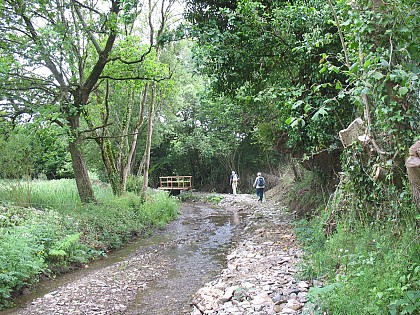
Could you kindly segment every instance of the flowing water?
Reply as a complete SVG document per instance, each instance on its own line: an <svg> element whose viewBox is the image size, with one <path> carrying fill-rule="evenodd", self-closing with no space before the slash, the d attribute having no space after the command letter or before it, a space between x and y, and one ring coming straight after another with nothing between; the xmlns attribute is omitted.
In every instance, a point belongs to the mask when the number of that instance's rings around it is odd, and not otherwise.
<svg viewBox="0 0 420 315"><path fill-rule="evenodd" d="M150 236L142 238L128 245L124 249L114 252L105 259L95 262L86 269L81 270L59 277L52 281L44 281L37 286L36 292L22 297L15 301L19 307L23 307L32 300L54 290L59 290L60 286L76 280L91 272L124 260L145 251L158 248L161 254L168 263L166 274L151 282L147 288L138 292L136 299L128 308L124 314L135 315L146 314L150 315L157 314L189 314L191 310L190 302L193 294L207 282L216 276L225 266L225 257L231 245L241 220L236 212L202 203L184 203L181 208L181 215L165 228L157 231ZM14 310L0 312L0 315L12 315Z"/></svg>

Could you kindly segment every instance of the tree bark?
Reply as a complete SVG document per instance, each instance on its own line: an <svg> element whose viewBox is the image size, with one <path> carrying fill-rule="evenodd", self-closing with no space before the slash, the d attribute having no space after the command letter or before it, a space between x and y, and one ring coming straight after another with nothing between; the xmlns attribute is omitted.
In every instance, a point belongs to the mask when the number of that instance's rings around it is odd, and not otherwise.
<svg viewBox="0 0 420 315"><path fill-rule="evenodd" d="M138 140L138 136L140 128L143 124L144 120L144 112L147 100L147 96L149 88L148 83L144 88L142 98L140 104L140 108L136 126L134 132L129 152L128 153L126 164L122 171L122 180L123 190L126 191L126 187L127 179L129 175L132 171L132 166L135 155Z"/></svg>
<svg viewBox="0 0 420 315"><path fill-rule="evenodd" d="M69 148L72 160L72 164L74 172L77 187L80 198L82 203L92 202L96 201L92 187L89 177L87 168L81 147L82 140L80 136L75 131L74 140L69 142ZM80 117L76 116L69 119L69 123L73 131L77 130L79 123Z"/></svg>
<svg viewBox="0 0 420 315"><path fill-rule="evenodd" d="M154 115L155 99L157 86L156 82L153 82L152 85L151 91L152 93L150 102L149 115L148 129L146 146L145 153L145 159L143 179L142 194L143 198L147 198L148 179L150 163L150 155L152 142L153 126Z"/></svg>
<svg viewBox="0 0 420 315"><path fill-rule="evenodd" d="M407 169L408 177L410 181L412 189L413 199L420 210L420 140L414 144L410 147L409 152L410 155L405 164Z"/></svg>

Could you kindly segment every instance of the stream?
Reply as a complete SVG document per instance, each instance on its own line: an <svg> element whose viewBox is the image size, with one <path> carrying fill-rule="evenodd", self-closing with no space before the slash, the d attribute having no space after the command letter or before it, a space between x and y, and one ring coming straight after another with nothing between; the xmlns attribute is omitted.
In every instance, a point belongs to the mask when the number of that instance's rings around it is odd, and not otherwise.
<svg viewBox="0 0 420 315"><path fill-rule="evenodd" d="M235 211L203 203L183 203L180 210L180 215L163 229L155 231L152 235L141 238L129 244L122 249L114 252L104 259L94 262L87 268L76 271L49 281L43 281L36 287L34 292L19 298L15 301L17 308L1 312L0 315L47 314L122 314L136 315L145 314L149 315L158 314L190 314L192 297L195 292L218 274L226 265L226 257L242 220ZM111 278L112 267L132 260L141 259L142 255L157 253L160 257L152 262L164 266L162 271L142 288L137 288L133 298L126 303L123 309L117 312L110 305L104 312L94 309L87 312L82 310L78 311L74 308L66 312L53 310L50 304L47 309L43 304L52 303L45 299L40 302L33 302L47 295L58 294L63 302L56 305L70 304L72 299L69 295L69 290L62 289L72 285L78 286L78 281L92 276L95 282L95 274L109 273ZM124 279L133 275L118 276L118 282L124 283ZM39 311L35 312L28 307L33 307L39 303ZM128 267L126 273L131 272Z"/></svg>

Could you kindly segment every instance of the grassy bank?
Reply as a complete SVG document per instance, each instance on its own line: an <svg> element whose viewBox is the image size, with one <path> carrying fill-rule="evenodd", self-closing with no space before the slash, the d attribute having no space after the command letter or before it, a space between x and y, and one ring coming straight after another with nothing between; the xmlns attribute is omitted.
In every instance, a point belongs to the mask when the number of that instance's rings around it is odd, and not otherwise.
<svg viewBox="0 0 420 315"><path fill-rule="evenodd" d="M326 237L322 232L323 225L319 222L313 222L302 221L297 229L298 234L305 245L306 259L302 262L303 276L307 279L320 279L325 282L323 287L310 289L310 299L318 306L319 314L349 315L372 314L419 314L420 308L420 249L418 231L410 225L397 231L390 225L368 227L364 226L349 226L341 223L333 235Z"/></svg>
<svg viewBox="0 0 420 315"><path fill-rule="evenodd" d="M114 197L109 187L98 182L94 187L98 202L94 204L82 205L79 200L74 180L57 180L59 181L0 182L0 244L0 309L11 307L13 295L36 282L43 276L48 276L80 266L93 259L106 254L107 251L120 247L133 237L145 232L150 228L163 226L176 216L178 212L177 201L164 192L152 192L149 199L144 202L135 194L128 194L122 197Z"/></svg>
<svg viewBox="0 0 420 315"><path fill-rule="evenodd" d="M343 211L345 203L341 202L335 205L323 205L309 217L298 222L296 226L296 232L305 250L305 255L301 265L302 277L308 280L315 280L322 285L313 287L309 292L309 297L315 307L308 314L358 315L367 314L377 315L392 314L420 314L420 256L419 219L416 208L404 209L405 213L413 214L393 220L388 217L384 217L380 219L360 220L355 219L354 212L349 208ZM315 189L306 193L315 194L321 190L312 185ZM300 199L314 200L307 196Z"/></svg>

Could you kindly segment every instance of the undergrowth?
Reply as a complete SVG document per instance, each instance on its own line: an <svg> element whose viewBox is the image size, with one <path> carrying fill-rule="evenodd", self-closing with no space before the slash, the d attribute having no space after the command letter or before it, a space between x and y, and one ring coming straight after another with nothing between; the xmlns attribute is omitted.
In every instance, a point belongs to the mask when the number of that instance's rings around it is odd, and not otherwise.
<svg viewBox="0 0 420 315"><path fill-rule="evenodd" d="M361 211L361 207L355 207L357 200L351 197L351 191L346 186L340 186L336 192L335 199L331 199L327 205L320 206L316 214L309 219L303 219L296 224L296 232L306 252L301 264L301 277L322 284L311 288L308 296L316 308L311 314L357 315L364 314L380 315L387 314L420 314L420 242L418 224L418 214L414 205L404 202L405 208L380 208L381 213L397 213L398 217L389 214L387 218L381 215L369 216ZM403 207L400 199L392 205ZM389 204L394 196L389 196Z"/></svg>
<svg viewBox="0 0 420 315"><path fill-rule="evenodd" d="M36 181L31 186L31 195L15 199L9 198L15 196L17 182L7 183L3 181L0 190L0 198L6 201L0 205L0 310L12 306L13 296L35 283L44 275L51 275L64 272L72 268L79 267L98 256L105 255L107 251L120 247L134 236L144 232L151 227L162 227L178 214L178 202L164 192L151 192L148 199L144 201L135 193L128 193L121 197L113 197L109 187L99 183L95 187L98 203L82 205L78 199L74 181L68 180L57 181ZM32 201L28 207L22 207L20 200Z"/></svg>
<svg viewBox="0 0 420 315"><path fill-rule="evenodd" d="M288 208L299 217L312 217L314 209L324 204L328 198L328 188L324 183L325 179L313 172L305 172L302 176L300 180L296 180L288 187L287 204Z"/></svg>

